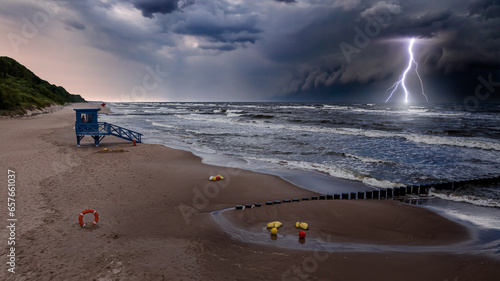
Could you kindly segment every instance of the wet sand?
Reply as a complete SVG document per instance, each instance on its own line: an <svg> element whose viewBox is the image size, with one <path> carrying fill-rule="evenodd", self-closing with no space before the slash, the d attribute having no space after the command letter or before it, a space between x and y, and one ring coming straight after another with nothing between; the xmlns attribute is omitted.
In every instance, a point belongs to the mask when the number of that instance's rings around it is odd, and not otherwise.
<svg viewBox="0 0 500 281"><path fill-rule="evenodd" d="M0 127L3 143L0 147L2 182L7 182L6 169L16 170L16 273L7 272L6 255L0 260L5 267L0 276L2 280L308 280L493 280L500 275L500 261L484 255L472 255L462 251L443 253L430 251L423 253L375 252L360 253L296 250L257 244L242 241L225 232L215 221L210 212L241 204L315 195L275 176L218 166L205 165L192 153L149 144L136 145L113 137L106 137L98 148L92 145L89 137L83 138L81 147L77 149L74 128L74 107L88 107L97 105L77 104L49 114L20 119L0 120ZM235 226L258 232L268 221L283 220L286 224L280 231L293 235L295 229L285 226L300 220L308 221L310 228L307 238L324 239L329 236L343 242L427 246L457 243L471 239L467 229L424 209L390 201L358 201L354 202L320 201L284 204L240 211L231 211L224 214ZM78 214L88 208L96 209L100 216L99 225L81 228L78 223ZM209 176L221 174L227 178L223 181L209 182ZM7 203L7 190L0 195L1 202ZM88 224L94 219L90 214L83 218ZM2 228L1 237L8 237L7 228ZM5 239L3 248L6 253L9 248ZM7 210L2 217L7 219Z"/></svg>
<svg viewBox="0 0 500 281"><path fill-rule="evenodd" d="M337 243L357 243L370 244L420 246L443 245L458 243L465 240L469 237L468 230L463 226L436 215L431 211L415 206L409 205L392 200L343 200L339 201L321 200L289 203L252 209L230 211L223 214L232 224L237 225L241 228L257 232L269 222L277 220L284 224L279 229L279 234L296 235L301 229L295 227L295 222L314 222L306 232L308 238L318 239L324 241L333 241Z"/></svg>

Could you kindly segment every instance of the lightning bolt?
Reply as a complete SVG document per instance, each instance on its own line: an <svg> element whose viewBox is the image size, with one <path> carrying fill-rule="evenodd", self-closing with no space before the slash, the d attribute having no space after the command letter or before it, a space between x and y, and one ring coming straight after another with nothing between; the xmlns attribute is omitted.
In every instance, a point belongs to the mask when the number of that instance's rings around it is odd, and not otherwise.
<svg viewBox="0 0 500 281"><path fill-rule="evenodd" d="M412 66L412 64L415 64L415 72L419 80L421 87L421 91L427 102L428 102L428 100L427 96L424 91L423 82L418 72L418 65L416 61L414 59L414 55L412 50L415 39L413 38L412 38L409 45L408 49L409 57L408 66L400 76L398 81L396 81L386 92L386 96L389 91L390 91L389 97L387 98L386 102L388 102L391 98L396 90L397 90L400 84L402 88L403 88L405 96L405 103L408 103L410 95L410 93L405 84L407 74L410 70Z"/></svg>

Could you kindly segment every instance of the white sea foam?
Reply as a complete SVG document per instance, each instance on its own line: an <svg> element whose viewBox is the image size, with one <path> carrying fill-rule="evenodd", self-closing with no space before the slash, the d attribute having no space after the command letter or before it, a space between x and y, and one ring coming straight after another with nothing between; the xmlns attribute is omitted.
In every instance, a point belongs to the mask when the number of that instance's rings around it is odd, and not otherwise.
<svg viewBox="0 0 500 281"><path fill-rule="evenodd" d="M500 208L500 202L498 202L492 199L486 198L481 198L471 195L466 195L446 194L430 190L429 194L438 198L458 202L463 202L468 203L479 206Z"/></svg>
<svg viewBox="0 0 500 281"><path fill-rule="evenodd" d="M325 109L340 110L349 110L352 108L348 106L331 105L323 105L324 110Z"/></svg>
<svg viewBox="0 0 500 281"><path fill-rule="evenodd" d="M429 110L428 109L418 108L410 108L409 110L408 108L408 113L417 114L424 114L429 112Z"/></svg>
<svg viewBox="0 0 500 281"><path fill-rule="evenodd" d="M204 122L208 122L212 124L215 122L215 123L219 123L230 124L231 126L240 125L248 125L245 123L239 123L232 118L227 118L227 116L223 115L210 115L193 113L191 114L182 114L174 115L177 117L181 119L185 119L195 121Z"/></svg>
<svg viewBox="0 0 500 281"><path fill-rule="evenodd" d="M190 120L197 121L208 121L206 120L210 117L208 115L204 115L195 113L190 113L192 114L175 114L174 116L178 118Z"/></svg>
<svg viewBox="0 0 500 281"><path fill-rule="evenodd" d="M365 157L352 154L346 153L343 154L347 157L348 157L360 160L364 162L371 163L394 163L394 162L386 160L373 158L369 157Z"/></svg>
<svg viewBox="0 0 500 281"><path fill-rule="evenodd" d="M287 165L291 167L302 169L314 170L329 174L334 177L351 180L360 181L368 185L376 187L386 188L398 186L398 184L393 183L389 181L374 178L367 175L361 175L343 168L334 166L308 162L300 161L287 161Z"/></svg>
<svg viewBox="0 0 500 281"><path fill-rule="evenodd" d="M171 128L175 129L179 128L177 126L163 123L162 122L152 121L152 125L154 126L158 126L167 128Z"/></svg>
<svg viewBox="0 0 500 281"><path fill-rule="evenodd" d="M191 145L191 149L193 149L193 150L207 154L216 154L217 152L217 150L215 150L203 145L199 145L195 143L196 144Z"/></svg>
<svg viewBox="0 0 500 281"><path fill-rule="evenodd" d="M370 109L356 108L352 108L350 111L352 112L365 114L366 113L370 114L387 115L394 115L394 114L414 116L431 117L442 117L459 116L463 116L463 113L444 113L432 112L427 109L417 109L419 108L413 109L412 108L405 110L394 110L386 109L388 110L378 109Z"/></svg>
<svg viewBox="0 0 500 281"><path fill-rule="evenodd" d="M285 109L316 109L316 107L314 106L295 105L288 105L284 106L278 106L278 108Z"/></svg>
<svg viewBox="0 0 500 281"><path fill-rule="evenodd" d="M244 115L240 113L244 112L241 110L236 110L230 109L226 111L227 118L228 117L238 117Z"/></svg>
<svg viewBox="0 0 500 281"><path fill-rule="evenodd" d="M359 181L363 183L374 187L385 188L395 187L400 185L400 184L392 182L371 177L367 175L361 175L343 168L335 166L315 163L303 161L285 161L280 159L268 158L250 157L246 157L247 159L251 159L285 166L291 168L306 170L310 170L317 171L328 174L334 177L339 178L350 180Z"/></svg>
<svg viewBox="0 0 500 281"><path fill-rule="evenodd" d="M431 206L432 209L443 212L447 215L458 219L462 221L466 221L471 223L475 225L481 226L490 229L496 229L500 230L500 219L496 213L489 210L485 213L485 210L478 210L474 208L484 207L483 206L475 207L471 210L465 209L463 207L459 207L449 206L444 209L438 205L439 206ZM461 200L457 202L462 202Z"/></svg>
<svg viewBox="0 0 500 281"><path fill-rule="evenodd" d="M453 137L445 137L425 135L415 134L407 134L401 136L409 141L434 145L444 145L465 147L474 148L478 148L488 150L495 150L500 151L500 143L475 138Z"/></svg>

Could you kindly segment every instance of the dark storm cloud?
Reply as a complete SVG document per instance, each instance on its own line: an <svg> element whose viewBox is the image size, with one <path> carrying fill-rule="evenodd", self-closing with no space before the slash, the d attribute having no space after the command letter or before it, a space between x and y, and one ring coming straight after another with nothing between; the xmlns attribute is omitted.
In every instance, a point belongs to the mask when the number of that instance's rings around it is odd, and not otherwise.
<svg viewBox="0 0 500 281"><path fill-rule="evenodd" d="M416 44L416 58L420 64L420 70L425 74L434 76L444 74L443 78L456 77L456 74L467 73L476 68L488 68L497 69L500 55L500 30L494 26L500 26L500 22L495 14L497 4L490 1L478 1L469 7L471 11L468 16L467 5L460 5L454 1L446 1L435 3L428 1L395 1L391 3L383 1L363 1L364 5L359 5L347 10L322 7L324 13L315 12L315 21L296 29L294 33L281 37L274 47L266 50L270 58L282 63L290 62L301 67L292 67L290 79L285 92L308 91L315 89L334 89L339 85L358 83L364 84L367 88L383 81L391 84L400 74L405 65L407 38L414 37L424 39ZM347 55L339 46L344 42L354 50ZM475 80L477 75L470 75L471 80ZM397 38L403 39L398 41L391 40Z"/></svg>
<svg viewBox="0 0 500 281"><path fill-rule="evenodd" d="M199 36L207 38L209 41L218 42L244 42L255 43L257 36L261 31L256 25L258 20L256 16L243 16L239 14L232 14L225 11L218 10L211 13L207 11L199 11L199 10L188 16L184 20L175 24L172 30L174 33L186 35Z"/></svg>
<svg viewBox="0 0 500 281"><path fill-rule="evenodd" d="M345 11L343 14L333 9L325 12L324 7L317 7L307 11L296 11L293 16L284 18L277 19L276 27L266 40L270 42L273 46L268 46L264 51L272 60L282 63L302 63L313 60L320 59L336 51L340 39L347 36L342 35L341 27L347 18L354 16L354 12ZM286 30L291 26L294 27L292 32L280 32L281 25ZM315 14L314 20L307 18L307 14ZM303 19L299 22L295 21L298 18Z"/></svg>
<svg viewBox="0 0 500 281"><path fill-rule="evenodd" d="M413 1L384 1L356 0L304 1L299 5L273 5L258 1L259 5L248 3L233 5L225 1L196 2L182 2L183 13L173 13L180 8L177 1L141 1L132 2L141 12L143 16L151 17L157 15L156 22L163 27L157 38L135 35L147 39L153 48L176 43L162 42L161 38L168 38L172 35L188 36L201 40L197 47L200 53L208 51L230 52L253 45L257 45L257 50L267 61L265 69L274 68L276 72L269 74L267 84L279 79L283 85L279 94L334 88L339 85L363 84L364 86L389 83L398 77L405 64L407 42L404 38L416 37L426 39L417 44L418 52L417 60L424 75L434 75L445 74L451 77L455 73L467 72L472 68L493 68L498 67L500 29L495 27L500 25L496 15L498 1L476 1L469 4L466 0L436 2L431 0ZM246 77L249 85L261 84L262 76L257 74L264 71L263 66L251 63L245 67L253 68L253 74ZM356 52L350 54L348 59L340 46L342 41L356 48ZM360 31L368 41L362 46L356 45ZM130 31L117 32L126 38ZM296 1L270 1L269 3L285 2L291 3ZM227 65L233 64L229 59ZM398 38L403 40L391 41Z"/></svg>
<svg viewBox="0 0 500 281"><path fill-rule="evenodd" d="M215 46L200 46L201 49L210 50L227 51L231 51L237 49L237 46L236 46L232 44L223 44L225 45Z"/></svg>
<svg viewBox="0 0 500 281"><path fill-rule="evenodd" d="M289 65L290 75L289 83L285 83L284 92L304 91L331 86L335 84L342 84L354 82L366 82L388 75L376 60L368 60L367 55L375 50L371 48L363 48L360 53L353 56L354 60L349 64L339 48L340 42L348 42L352 45L355 33L354 28L359 27L364 28L365 21L360 15L364 10L356 6L349 5L345 6L325 5L319 4L306 10L296 10L293 15L289 15L285 18L276 19L282 26L293 27L293 32L278 33L270 35L275 38L272 47L263 50L271 60L281 64ZM377 50L376 55L380 58L385 54ZM314 14L314 19L308 16ZM303 21L296 21L297 17Z"/></svg>
<svg viewBox="0 0 500 281"><path fill-rule="evenodd" d="M487 19L490 18L499 18L500 16L500 1L498 0L476 0L469 4L469 10L472 16L473 15L479 15Z"/></svg>
<svg viewBox="0 0 500 281"><path fill-rule="evenodd" d="M407 64L408 39L414 37L418 39L415 45L415 58L425 79L431 80L463 78L474 69L498 69L500 53L500 1L434 0L405 1L391 0L262 0L245 1L229 0L198 1L188 0L120 0L66 1L60 0L61 11L56 18L68 29L78 30L77 36L82 36L89 45L124 60L137 62L144 65L169 65L176 69L168 87L182 93L211 92L215 96L220 93L234 94L236 90L241 96L254 97L254 93L270 96L307 93L321 93L352 89L375 89L382 92L393 83ZM40 5L37 0L7 1L8 12L0 10L2 18L31 18ZM443 81L442 85L453 85L455 81ZM222 88L223 83L231 84L234 88Z"/></svg>
<svg viewBox="0 0 500 281"><path fill-rule="evenodd" d="M75 20L69 19L71 20L66 20L64 21L66 24L70 29L73 28L79 30L85 30L86 26L82 23L76 20Z"/></svg>
<svg viewBox="0 0 500 281"><path fill-rule="evenodd" d="M431 11L417 17L412 17L402 22L395 28L407 33L413 33L422 37L432 37L432 33L438 29L443 27L444 23L449 20L452 15L449 11Z"/></svg>
<svg viewBox="0 0 500 281"><path fill-rule="evenodd" d="M84 33L93 47L111 53L124 59L140 62L145 62L149 64L158 59L150 54L163 46L171 46L175 44L175 40L161 33L161 28L156 25L152 19L138 15L133 18L124 13L127 12L131 14L134 12L133 4L127 1L119 0L111 0L101 2L79 1L67 1L64 8L68 10L61 14L64 18L63 23L74 28L85 26ZM73 15L73 19L67 20L66 13Z"/></svg>
<svg viewBox="0 0 500 281"><path fill-rule="evenodd" d="M155 13L164 14L169 14L177 10L183 6L194 4L194 0L181 1L175 0L134 0L133 3L135 8L140 9L144 17L152 18Z"/></svg>

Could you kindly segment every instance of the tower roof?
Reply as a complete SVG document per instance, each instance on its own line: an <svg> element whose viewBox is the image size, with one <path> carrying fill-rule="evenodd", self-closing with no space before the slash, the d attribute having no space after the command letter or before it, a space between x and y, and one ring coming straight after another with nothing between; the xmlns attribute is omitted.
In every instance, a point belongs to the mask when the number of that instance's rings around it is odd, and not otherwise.
<svg viewBox="0 0 500 281"><path fill-rule="evenodd" d="M102 110L99 108L84 108L82 109L74 109L75 111L80 112L94 112L94 111L96 112Z"/></svg>

